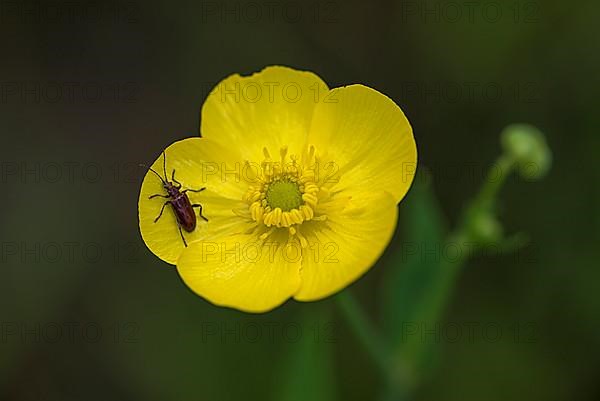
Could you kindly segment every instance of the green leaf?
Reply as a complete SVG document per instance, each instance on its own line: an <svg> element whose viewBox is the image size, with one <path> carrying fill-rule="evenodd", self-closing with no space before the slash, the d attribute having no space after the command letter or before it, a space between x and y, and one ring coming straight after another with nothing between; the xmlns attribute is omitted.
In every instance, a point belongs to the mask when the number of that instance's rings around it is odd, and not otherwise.
<svg viewBox="0 0 600 401"><path fill-rule="evenodd" d="M397 339L402 333L403 323L419 318L415 314L422 303L427 301L428 290L438 274L440 254L439 249L442 245L445 233L443 217L431 187L431 181L427 173L423 173L415 182L408 196L400 205L401 209L400 221L401 227L401 236L394 245L395 249L391 256L387 272L383 294L384 325L391 340Z"/></svg>
<svg viewBox="0 0 600 401"><path fill-rule="evenodd" d="M336 399L336 393L333 360L333 347L335 340L332 323L328 320L329 312L322 310L322 304L318 304L313 307L307 307L298 323L302 330L302 337L297 341L289 344L285 354L279 382L281 383L278 393L274 398L278 401L332 401Z"/></svg>
<svg viewBox="0 0 600 401"><path fill-rule="evenodd" d="M427 173L422 173L415 182L409 194L400 206L401 237L397 239L387 268L383 291L383 327L390 342L404 362L404 375L413 376L428 356L429 352L421 341L420 330L423 324L428 325L435 305L430 304L439 300L440 285L445 276L442 271L440 250L444 245L444 238L446 233L444 219L431 187L431 179Z"/></svg>

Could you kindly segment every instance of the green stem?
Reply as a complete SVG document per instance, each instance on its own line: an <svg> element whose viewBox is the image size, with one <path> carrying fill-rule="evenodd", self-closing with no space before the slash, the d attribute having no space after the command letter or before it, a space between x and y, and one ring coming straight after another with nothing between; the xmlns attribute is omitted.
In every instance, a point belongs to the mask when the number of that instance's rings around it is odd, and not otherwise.
<svg viewBox="0 0 600 401"><path fill-rule="evenodd" d="M349 290L345 290L335 297L339 308L357 337L373 360L377 366L381 374L385 381L385 386L386 390L385 401L404 401L408 400L409 384L405 370L405 366L397 360L392 359L394 355L389 344L385 340L367 317L363 309Z"/></svg>
<svg viewBox="0 0 600 401"><path fill-rule="evenodd" d="M482 215L494 214L494 203L499 191L514 167L514 160L509 156L501 155L490 169L479 191L469 203L457 226L445 239L445 244L453 244L463 249L468 243L477 246L481 245L471 229ZM431 295L417 310L415 314L422 321L432 326L439 321L452 295L459 276L469 257L468 252L461 252L459 259L451 259L445 258L440 262L440 266L432 288L428 291ZM400 381L404 384L401 388L391 389L392 396L396 399L408 399L413 391L417 388L419 380L419 371L423 368L422 364L427 350L426 344L417 341L405 345L395 353L395 359L403 369L404 374L400 378L405 377Z"/></svg>
<svg viewBox="0 0 600 401"><path fill-rule="evenodd" d="M338 294L335 298L341 311L351 328L386 378L390 372L390 354L388 346L366 315L364 311L353 295L349 290L345 290Z"/></svg>
<svg viewBox="0 0 600 401"><path fill-rule="evenodd" d="M493 212L493 205L500 189L512 171L515 165L514 159L503 153L489 170L485 180L480 190L468 206L456 229L449 234L445 242L449 244L453 243L462 246L468 242L472 242L475 240L469 235L471 234L469 229L481 213L488 213ZM432 309L426 312L425 316L427 316L433 321L437 321L443 312L444 305L446 305L452 294L452 290L459 274L468 259L468 255L462 251L461 256L458 260L452 260L444 259L440 271L444 276L438 283L438 290L434 292L436 295L436 301L431 303Z"/></svg>
<svg viewBox="0 0 600 401"><path fill-rule="evenodd" d="M469 206L469 209L483 207L491 207L500 189L514 168L515 162L513 158L507 155L502 154L493 165L490 169L480 190Z"/></svg>
<svg viewBox="0 0 600 401"><path fill-rule="evenodd" d="M376 363L386 381L388 388L385 400L405 400L410 398L410 394L417 384L409 370L415 366L406 365L405 355L398 355L383 338L367 317L364 311L349 290L345 290L335 297L341 311L359 340ZM468 241L472 241L470 229L474 221L482 213L488 213L492 212L494 201L500 189L515 165L514 160L508 156L501 155L489 172L480 190L468 206L456 229L448 236L446 243L464 244ZM422 308L419 315L425 320L432 322L437 321L443 312L444 308L450 297L458 276L468 258L464 254L460 259L451 261L445 260L442 264L438 279L435 284L437 288L433 292L435 299L428 302L426 307ZM422 351L421 345L416 345L412 358L419 358Z"/></svg>

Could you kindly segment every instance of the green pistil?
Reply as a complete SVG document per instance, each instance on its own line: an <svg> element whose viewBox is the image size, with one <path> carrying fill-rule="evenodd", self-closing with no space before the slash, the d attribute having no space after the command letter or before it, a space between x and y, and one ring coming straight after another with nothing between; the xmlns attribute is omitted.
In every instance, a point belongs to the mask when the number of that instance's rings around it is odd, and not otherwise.
<svg viewBox="0 0 600 401"><path fill-rule="evenodd" d="M266 193L266 198L268 205L273 209L280 208L283 212L298 208L303 204L302 199L302 194L297 184L294 182L283 180L281 181L276 181L270 184Z"/></svg>

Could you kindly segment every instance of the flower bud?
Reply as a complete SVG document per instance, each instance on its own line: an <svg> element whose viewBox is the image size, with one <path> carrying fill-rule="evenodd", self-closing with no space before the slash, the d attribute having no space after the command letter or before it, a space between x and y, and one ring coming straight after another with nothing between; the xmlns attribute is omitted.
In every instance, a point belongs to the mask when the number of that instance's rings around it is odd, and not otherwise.
<svg viewBox="0 0 600 401"><path fill-rule="evenodd" d="M532 125L524 124L513 124L506 127L501 135L501 143L506 153L515 160L519 174L526 179L534 180L542 178L549 171L552 161L552 154L548 146L545 138L542 132Z"/></svg>
<svg viewBox="0 0 600 401"><path fill-rule="evenodd" d="M491 213L481 212L472 219L469 230L470 239L480 243L494 243L500 241L503 235L503 227Z"/></svg>

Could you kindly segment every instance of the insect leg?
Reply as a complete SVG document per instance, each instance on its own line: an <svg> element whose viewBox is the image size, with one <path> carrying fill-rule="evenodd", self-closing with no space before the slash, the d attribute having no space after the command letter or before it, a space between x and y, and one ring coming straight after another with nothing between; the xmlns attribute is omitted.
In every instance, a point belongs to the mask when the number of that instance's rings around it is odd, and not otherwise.
<svg viewBox="0 0 600 401"><path fill-rule="evenodd" d="M199 216L203 219L208 222L208 219L202 215L202 212L203 208L201 204L194 204L193 203L192 208L199 207Z"/></svg>
<svg viewBox="0 0 600 401"><path fill-rule="evenodd" d="M165 182L167 178L166 171L166 153L164 149L163 151L163 168L164 178Z"/></svg>
<svg viewBox="0 0 600 401"><path fill-rule="evenodd" d="M176 183L177 185L178 183L178 189L181 188L182 184L175 179L175 169L173 169L172 174L172 181Z"/></svg>
<svg viewBox="0 0 600 401"><path fill-rule="evenodd" d="M152 199L156 197L168 198L171 196L167 195L159 194L155 194L148 197L150 198L147 199Z"/></svg>
<svg viewBox="0 0 600 401"><path fill-rule="evenodd" d="M181 226L178 220L177 222L178 228L182 239L185 247L187 247L188 246L183 234Z"/></svg>
<svg viewBox="0 0 600 401"><path fill-rule="evenodd" d="M204 186L203 188L197 189L186 189L183 191L181 192L185 193L189 191L192 192L201 192L206 189Z"/></svg>
<svg viewBox="0 0 600 401"><path fill-rule="evenodd" d="M159 220L163 213L164 209L166 206L166 205L170 203L170 201L168 201L164 203L162 207L159 215L155 218L154 223L155 223Z"/></svg>

